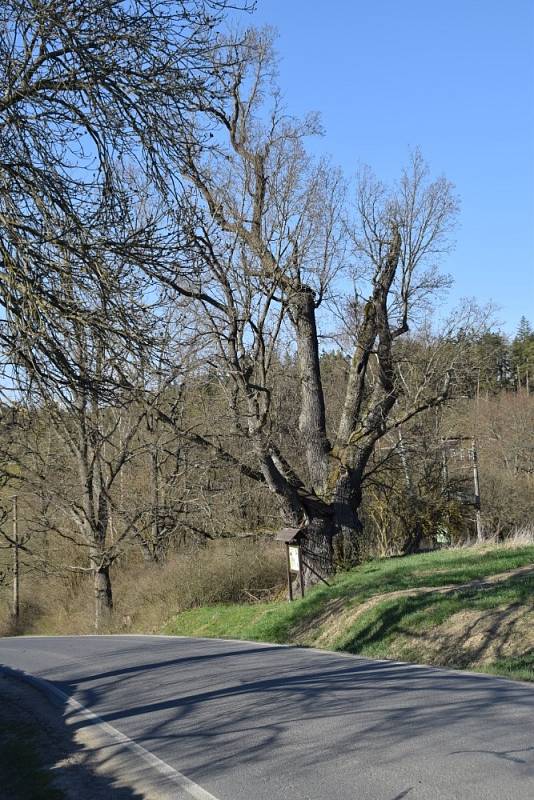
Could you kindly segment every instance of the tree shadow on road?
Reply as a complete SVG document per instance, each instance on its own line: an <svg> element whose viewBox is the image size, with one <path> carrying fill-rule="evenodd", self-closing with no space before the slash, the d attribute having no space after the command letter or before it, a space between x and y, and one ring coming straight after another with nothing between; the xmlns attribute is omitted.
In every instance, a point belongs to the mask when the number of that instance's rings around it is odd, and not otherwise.
<svg viewBox="0 0 534 800"><path fill-rule="evenodd" d="M90 750L77 741L75 728L67 724L68 713L59 701L50 702L44 694L18 677L14 671L7 672L1 669L0 677L0 797L12 800L62 800L67 797L85 800L144 800L145 795L127 786L119 785L114 776L94 771L98 760L99 770L106 767L106 752Z"/></svg>
<svg viewBox="0 0 534 800"><path fill-rule="evenodd" d="M519 684L391 662L349 658L297 648L255 647L206 642L197 644L197 655L176 658L176 644L157 648L158 656L145 663L131 654L127 666L102 672L102 680L94 669L66 688L101 717L198 782L252 765L256 769L264 763L281 774L286 770L295 778L347 757L356 763L375 758L387 771L401 759L422 754L433 739L445 759L458 752L456 736L478 736L486 727L504 738L518 733L517 713L523 718L534 713L534 693Z"/></svg>

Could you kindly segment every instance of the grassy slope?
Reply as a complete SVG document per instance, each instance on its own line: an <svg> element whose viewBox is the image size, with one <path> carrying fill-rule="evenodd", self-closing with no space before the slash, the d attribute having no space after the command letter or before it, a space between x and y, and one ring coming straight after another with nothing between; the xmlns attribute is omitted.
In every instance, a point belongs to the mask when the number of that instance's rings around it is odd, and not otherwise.
<svg viewBox="0 0 534 800"><path fill-rule="evenodd" d="M433 591L416 593L416 589L464 584L534 563L534 546L513 548L489 547L453 550L375 561L340 576L329 587L322 585L309 592L308 596L291 604L281 602L203 607L178 614L166 627L166 632L183 635L225 637L320 646L366 655L489 671L510 677L534 680L534 575L511 577L488 588L466 588L444 593ZM386 594L413 589L413 594L393 597Z"/></svg>

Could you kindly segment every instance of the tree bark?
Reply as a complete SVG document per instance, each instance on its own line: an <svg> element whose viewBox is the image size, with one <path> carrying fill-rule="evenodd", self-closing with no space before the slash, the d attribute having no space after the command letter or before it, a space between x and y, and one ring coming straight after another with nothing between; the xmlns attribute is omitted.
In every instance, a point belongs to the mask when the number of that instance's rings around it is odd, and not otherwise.
<svg viewBox="0 0 534 800"><path fill-rule="evenodd" d="M328 470L328 459L331 446L326 434L326 419L323 386L321 381L319 353L314 298L312 290L308 287L302 287L291 304L291 311L296 331L297 347L297 360L301 390L301 403L299 421L299 430L302 434L311 487L316 491L322 488L327 478Z"/></svg>
<svg viewBox="0 0 534 800"><path fill-rule="evenodd" d="M334 568L332 526L325 518L316 518L311 521L307 528L306 534L301 544L301 554L303 565L304 586L309 586L332 575Z"/></svg>
<svg viewBox="0 0 534 800"><path fill-rule="evenodd" d="M337 526L337 533L335 545L335 565L342 568L360 563L362 555L362 543L363 527L358 513L362 497L361 480L348 470L343 470L338 480L333 501Z"/></svg>
<svg viewBox="0 0 534 800"><path fill-rule="evenodd" d="M112 588L110 574L110 568L107 564L95 568L93 574L95 606L95 630L98 631L110 621L113 608Z"/></svg>

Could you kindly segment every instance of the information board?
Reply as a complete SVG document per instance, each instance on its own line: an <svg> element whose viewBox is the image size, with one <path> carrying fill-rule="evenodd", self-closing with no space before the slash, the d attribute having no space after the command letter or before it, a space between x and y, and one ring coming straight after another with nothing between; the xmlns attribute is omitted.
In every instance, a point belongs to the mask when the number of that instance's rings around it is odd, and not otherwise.
<svg viewBox="0 0 534 800"><path fill-rule="evenodd" d="M290 545L289 548L289 556L290 570L293 572L300 572L300 549L298 546Z"/></svg>

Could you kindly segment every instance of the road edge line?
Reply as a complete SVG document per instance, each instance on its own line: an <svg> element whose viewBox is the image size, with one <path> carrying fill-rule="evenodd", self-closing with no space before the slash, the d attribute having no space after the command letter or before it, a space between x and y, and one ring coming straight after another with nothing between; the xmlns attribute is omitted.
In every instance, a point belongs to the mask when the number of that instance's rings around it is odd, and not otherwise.
<svg viewBox="0 0 534 800"><path fill-rule="evenodd" d="M151 769L196 800L220 800L211 793L141 745L134 741L73 698L50 682L29 673L0 664L0 672L27 684L53 698L54 704L65 706L97 726L118 745L122 747L137 759L142 759ZM178 800L174 794L174 800Z"/></svg>

